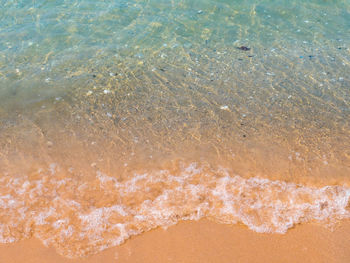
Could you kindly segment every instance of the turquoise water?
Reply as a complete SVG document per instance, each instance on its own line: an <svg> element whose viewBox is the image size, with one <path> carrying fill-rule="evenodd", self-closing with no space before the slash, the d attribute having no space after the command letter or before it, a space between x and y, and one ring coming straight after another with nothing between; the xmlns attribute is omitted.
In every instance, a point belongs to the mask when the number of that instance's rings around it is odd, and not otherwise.
<svg viewBox="0 0 350 263"><path fill-rule="evenodd" d="M347 72L349 32L350 25L349 12L349 3L345 1L233 1L106 1L100 2L90 1L2 1L1 18L1 40L0 44L1 60L2 85L18 87L13 89L25 89L29 97L33 86L43 86L39 92L47 93L53 88L46 82L55 82L55 86L69 85L69 72L85 69L77 78L82 81L88 81L90 69L109 66L113 66L117 69L120 64L133 70L135 61L142 60L146 63L162 63L157 59L163 57L166 63L172 63L163 56L177 56L182 64L205 63L205 57L211 57L215 66L224 67L224 62L218 52L226 53L230 64L236 64L239 56L243 56L242 66L254 71L254 64L265 64L265 71L275 69L271 62L276 62L287 70L290 66L300 67L299 72L312 68L326 71L334 67L341 68L336 72L344 78ZM251 55L256 55L251 59L247 59L246 54L238 54L232 48L242 45L250 46L252 50ZM311 91L321 96L322 89ZM338 77L333 75L327 77L338 81ZM321 75L319 81L326 78Z"/></svg>
<svg viewBox="0 0 350 263"><path fill-rule="evenodd" d="M4 187L0 188L0 214L5 218L0 226L2 242L11 242L34 235L67 256L82 256L121 243L129 237L159 226L173 224L182 219L196 219L207 217L218 222L231 223L241 222L258 232L284 232L294 224L316 220L340 219L350 216L346 209L349 196L350 150L350 1L86 1L0 1L0 179ZM42 191L57 203L52 204L42 197ZM64 204L71 204L69 210Z"/></svg>
<svg viewBox="0 0 350 263"><path fill-rule="evenodd" d="M9 124L13 129L33 134L33 144L43 144L36 136L37 129L44 129L49 144L62 145L71 134L57 135L55 126L81 134L77 141L101 141L101 129L106 140L119 144L109 153L119 161L131 152L130 148L138 148L141 163L150 156L165 156L168 161L179 157L193 148L192 159L210 161L217 155L219 159L232 163L232 152L237 156L249 155L258 160L259 169L265 169L266 161L263 157L270 151L272 160L286 154L285 159L296 152L304 152L309 166L319 170L319 163L334 163L335 175L347 176L349 169L349 78L350 4L346 1L234 1L109 1L105 2L85 1L4 1L1 8L0 55L0 99L2 122ZM274 160L265 174L277 173L286 175L284 166L273 171L278 162ZM76 152L84 150L101 155L101 150L83 148ZM244 45L250 49L246 51L236 48ZM70 151L62 154L69 160ZM57 149L56 154L68 150ZM330 173L328 169L317 173ZM115 138L115 133L119 134L120 140ZM239 172L244 173L246 165ZM67 119L59 120L67 114ZM146 131L154 130L153 135ZM26 124L19 118L25 118Z"/></svg>

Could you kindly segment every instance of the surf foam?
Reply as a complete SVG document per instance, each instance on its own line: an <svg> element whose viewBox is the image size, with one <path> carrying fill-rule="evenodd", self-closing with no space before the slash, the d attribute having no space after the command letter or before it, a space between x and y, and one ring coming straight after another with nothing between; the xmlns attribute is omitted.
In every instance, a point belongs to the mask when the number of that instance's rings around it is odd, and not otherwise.
<svg viewBox="0 0 350 263"><path fill-rule="evenodd" d="M0 242L9 243L34 236L42 240L44 244L55 247L60 254L69 257L85 256L122 243L130 237L157 227L167 227L175 224L181 220L195 220L206 218L221 223L230 224L243 223L255 232L283 233L296 224L312 221L330 223L350 216L348 208L350 189L342 186L328 186L321 188L308 187L296 184L253 177L248 179L235 175L231 175L224 169L212 170L194 163L186 167L182 167L177 174L166 170L141 174L135 174L129 179L122 181L99 172L93 180L60 171L58 165L51 165L47 171L41 170L34 175L12 177L7 175L0 178Z"/></svg>

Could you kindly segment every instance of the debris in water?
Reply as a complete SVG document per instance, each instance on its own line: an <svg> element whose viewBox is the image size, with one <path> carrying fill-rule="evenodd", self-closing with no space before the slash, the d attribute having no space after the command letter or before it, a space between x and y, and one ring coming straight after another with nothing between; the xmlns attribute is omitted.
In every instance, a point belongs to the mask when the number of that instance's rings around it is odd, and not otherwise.
<svg viewBox="0 0 350 263"><path fill-rule="evenodd" d="M241 47L237 47L237 49L245 51L249 51L251 48L244 46L239 46Z"/></svg>

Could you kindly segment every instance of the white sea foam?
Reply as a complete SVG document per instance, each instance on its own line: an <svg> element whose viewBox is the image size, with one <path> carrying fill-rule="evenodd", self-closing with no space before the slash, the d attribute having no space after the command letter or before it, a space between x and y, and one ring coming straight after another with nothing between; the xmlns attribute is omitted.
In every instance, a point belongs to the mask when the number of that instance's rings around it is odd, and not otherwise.
<svg viewBox="0 0 350 263"><path fill-rule="evenodd" d="M60 254L70 257L87 255L121 243L130 237L157 227L167 227L181 220L197 220L205 217L220 223L233 224L240 222L257 232L283 233L296 224L311 221L317 221L327 223L349 217L348 205L350 196L350 189L342 186L328 186L321 188L308 187L280 181L273 181L256 177L246 178L230 174L224 169L213 170L200 168L196 163L180 169L179 173L173 174L166 170L135 175L124 181L119 181L113 177L97 172L95 180L80 181L70 173L60 174L58 165L53 165L46 171L40 172L41 180L32 180L27 176L12 178L8 176L1 177L0 196L0 215L2 219L0 226L0 243L14 242L34 235L48 245L54 246Z"/></svg>

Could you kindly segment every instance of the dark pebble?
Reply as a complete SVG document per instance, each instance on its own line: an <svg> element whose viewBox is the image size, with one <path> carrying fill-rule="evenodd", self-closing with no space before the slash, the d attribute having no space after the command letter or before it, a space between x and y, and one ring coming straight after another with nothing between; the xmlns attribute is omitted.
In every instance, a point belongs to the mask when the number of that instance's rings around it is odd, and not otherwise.
<svg viewBox="0 0 350 263"><path fill-rule="evenodd" d="M249 51L251 48L244 46L240 46L242 47L237 47L237 49L245 51Z"/></svg>
<svg viewBox="0 0 350 263"><path fill-rule="evenodd" d="M247 135L243 135L244 139L246 136Z"/></svg>
<svg viewBox="0 0 350 263"><path fill-rule="evenodd" d="M94 75L92 75L93 78L97 78L96 77L95 73Z"/></svg>

